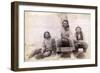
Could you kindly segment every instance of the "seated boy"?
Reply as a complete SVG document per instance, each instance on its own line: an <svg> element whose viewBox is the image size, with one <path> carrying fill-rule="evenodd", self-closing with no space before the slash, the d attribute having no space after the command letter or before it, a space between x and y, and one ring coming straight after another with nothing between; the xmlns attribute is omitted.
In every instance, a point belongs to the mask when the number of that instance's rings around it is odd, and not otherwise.
<svg viewBox="0 0 100 73"><path fill-rule="evenodd" d="M73 47L73 48L71 48L69 49L74 50L74 48L74 44L72 39L69 37L72 36L69 26L68 20L64 20L62 23L62 26L63 28L61 32L61 38L62 39L58 40L57 46L58 48L63 47ZM67 49L68 48L66 48L66 49Z"/></svg>
<svg viewBox="0 0 100 73"><path fill-rule="evenodd" d="M84 42L84 38L83 33L81 27L77 26L79 27L76 27L75 32L76 30L75 35L75 39L74 44L75 42L75 48L74 52L78 52L79 47L80 48L83 48L83 52L86 52L87 48L88 47L86 42Z"/></svg>

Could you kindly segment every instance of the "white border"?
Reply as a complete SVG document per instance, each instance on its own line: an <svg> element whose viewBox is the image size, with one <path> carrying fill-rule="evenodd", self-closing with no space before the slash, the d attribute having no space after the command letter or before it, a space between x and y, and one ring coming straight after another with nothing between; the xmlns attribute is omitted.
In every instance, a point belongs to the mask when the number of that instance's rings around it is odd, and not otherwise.
<svg viewBox="0 0 100 73"><path fill-rule="evenodd" d="M18 60L19 64L19 68L26 68L30 67L28 68L33 67L31 68L38 67L42 67L55 66L70 65L76 65L91 64L95 64L95 44L94 46L95 42L94 43L95 39L95 11L92 9L86 9L72 8L62 8L58 7L60 8L56 7L48 7L34 6L20 5L19 6L19 16L18 14L19 18L19 54L18 52L19 58L19 62ZM49 11L53 12L51 11L56 12L66 12L81 13L90 13L91 15L91 47L94 49L91 49L91 54L92 52L91 56L91 59L87 59L77 60L79 59L75 60L68 60L54 61L46 61L40 62L42 61L36 62L24 62L24 37L23 39L24 35L24 10L28 10L39 11Z"/></svg>

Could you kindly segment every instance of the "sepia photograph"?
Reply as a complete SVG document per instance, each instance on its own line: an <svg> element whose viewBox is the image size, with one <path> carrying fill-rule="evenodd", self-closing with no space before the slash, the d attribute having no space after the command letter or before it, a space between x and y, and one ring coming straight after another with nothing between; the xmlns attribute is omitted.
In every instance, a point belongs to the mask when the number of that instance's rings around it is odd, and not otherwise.
<svg viewBox="0 0 100 73"><path fill-rule="evenodd" d="M51 69L68 68L84 67L88 67L97 66L97 7L95 6L72 5L64 4L52 4L46 3L18 2L12 2L11 7L11 22L11 42L12 40L11 47L11 69L15 71L37 70Z"/></svg>
<svg viewBox="0 0 100 73"><path fill-rule="evenodd" d="M91 42L90 33L91 33L90 29L91 19L91 15L88 13L67 13L49 12L40 12L28 11L24 11L25 25L25 57L25 61L30 62L30 61L32 62L40 60L59 60L67 60L72 59L70 60L81 59L87 59L91 58L90 53L91 55L91 46L90 48Z"/></svg>

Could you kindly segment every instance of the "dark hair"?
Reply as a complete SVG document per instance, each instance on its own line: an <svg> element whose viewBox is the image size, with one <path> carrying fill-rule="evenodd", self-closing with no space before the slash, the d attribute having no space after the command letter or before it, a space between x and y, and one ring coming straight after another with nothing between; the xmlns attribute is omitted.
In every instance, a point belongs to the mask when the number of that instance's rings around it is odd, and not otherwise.
<svg viewBox="0 0 100 73"><path fill-rule="evenodd" d="M48 38L51 38L50 32L46 31L46 32L44 32L44 38L47 38L45 35L47 32L49 34L49 37Z"/></svg>
<svg viewBox="0 0 100 73"><path fill-rule="evenodd" d="M78 26L74 29L77 30L77 28L81 28L79 29L82 30L81 27Z"/></svg>
<svg viewBox="0 0 100 73"><path fill-rule="evenodd" d="M79 40L83 40L83 33L81 29L81 27L77 26L75 30L77 30L77 28L80 28L80 32L78 33L76 32L76 39ZM78 38L78 34L79 34L80 34L81 38Z"/></svg>
<svg viewBox="0 0 100 73"><path fill-rule="evenodd" d="M63 23L66 22L67 22L67 26L65 27L69 27L69 23L68 20L63 20L62 23L63 28L64 27Z"/></svg>

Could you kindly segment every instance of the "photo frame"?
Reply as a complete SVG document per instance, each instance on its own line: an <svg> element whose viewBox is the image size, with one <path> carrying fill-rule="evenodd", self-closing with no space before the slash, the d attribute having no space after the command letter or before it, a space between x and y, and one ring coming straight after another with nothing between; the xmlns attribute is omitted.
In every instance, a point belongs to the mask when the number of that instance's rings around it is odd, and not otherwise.
<svg viewBox="0 0 100 73"><path fill-rule="evenodd" d="M63 4L39 3L31 2L22 2L16 1L11 3L11 70L16 71L38 70L52 69L71 68L84 67L88 67L97 66L97 7L95 6L75 5ZM76 34L75 35L75 36L72 35Z"/></svg>

